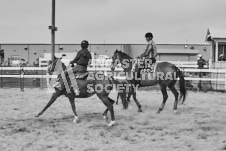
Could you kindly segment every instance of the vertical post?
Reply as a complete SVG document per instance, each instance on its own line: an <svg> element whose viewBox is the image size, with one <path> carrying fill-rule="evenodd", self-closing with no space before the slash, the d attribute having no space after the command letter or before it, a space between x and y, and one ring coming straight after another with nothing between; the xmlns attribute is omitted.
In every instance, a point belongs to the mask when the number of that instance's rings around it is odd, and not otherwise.
<svg viewBox="0 0 226 151"><path fill-rule="evenodd" d="M51 49L52 47L51 52L51 60L55 59L54 58L55 50L55 33L56 29L55 24L55 0L52 0L52 19L51 34Z"/></svg>
<svg viewBox="0 0 226 151"><path fill-rule="evenodd" d="M209 63L209 69L213 68L212 67L213 53L213 42L211 42L210 56Z"/></svg>
<svg viewBox="0 0 226 151"><path fill-rule="evenodd" d="M215 62L219 61L218 60L218 42L216 42L215 49Z"/></svg>
<svg viewBox="0 0 226 151"><path fill-rule="evenodd" d="M20 73L19 71L20 77L20 87L22 92L23 90L23 78L22 80L23 76L22 78L23 74L23 69L21 65L20 67Z"/></svg>
<svg viewBox="0 0 226 151"><path fill-rule="evenodd" d="M21 91L24 91L24 72L23 67L20 66L20 81Z"/></svg>

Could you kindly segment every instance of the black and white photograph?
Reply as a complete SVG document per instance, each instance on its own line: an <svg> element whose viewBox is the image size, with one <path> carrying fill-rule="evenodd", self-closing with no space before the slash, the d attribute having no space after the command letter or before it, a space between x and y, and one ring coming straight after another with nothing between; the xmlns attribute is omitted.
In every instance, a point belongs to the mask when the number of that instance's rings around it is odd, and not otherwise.
<svg viewBox="0 0 226 151"><path fill-rule="evenodd" d="M0 141L0 151L215 151L226 150L226 8L226 0L220 0L37 0L0 0Z"/></svg>

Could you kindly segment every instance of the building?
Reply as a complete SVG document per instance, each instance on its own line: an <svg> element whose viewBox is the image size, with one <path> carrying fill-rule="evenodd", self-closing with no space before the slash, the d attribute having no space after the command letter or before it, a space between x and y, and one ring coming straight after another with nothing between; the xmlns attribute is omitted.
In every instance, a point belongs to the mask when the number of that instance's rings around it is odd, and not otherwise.
<svg viewBox="0 0 226 151"><path fill-rule="evenodd" d="M218 28L208 28L206 36L206 41L209 42L211 48L210 57L213 69L214 68L226 68L226 29Z"/></svg>
<svg viewBox="0 0 226 151"><path fill-rule="evenodd" d="M209 44L157 44L158 55L157 58L158 61L196 61L197 59L196 55L199 53L201 53L202 54L204 59L209 60L210 46ZM143 53L146 47L146 45L142 44L131 44L129 45L124 45L123 50L123 51L128 53L129 54L134 58L136 58L139 54Z"/></svg>
<svg viewBox="0 0 226 151"><path fill-rule="evenodd" d="M158 54L157 60L160 61L196 61L196 54L201 53L204 59L209 60L211 48L211 44L157 44ZM51 44L0 44L0 49L4 58L4 64L12 64L12 62L17 62L13 60L23 60L31 65L35 64L37 59L44 56L44 53L51 53ZM126 53L135 59L139 54L143 53L146 47L146 44L90 44L89 49L94 55L94 59L95 58L100 55L106 55L112 57L115 50L120 50ZM55 53L72 53L77 52L81 49L80 44L55 44Z"/></svg>

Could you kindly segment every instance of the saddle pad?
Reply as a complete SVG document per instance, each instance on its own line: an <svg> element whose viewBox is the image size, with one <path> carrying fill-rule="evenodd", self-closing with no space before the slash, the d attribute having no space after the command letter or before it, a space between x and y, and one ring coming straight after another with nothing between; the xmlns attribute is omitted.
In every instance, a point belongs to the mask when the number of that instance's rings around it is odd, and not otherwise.
<svg viewBox="0 0 226 151"><path fill-rule="evenodd" d="M58 75L57 79L57 83L54 86L54 88L62 89L66 89L66 93L67 95L65 96L72 96L79 95L79 87L78 87L76 79L84 79L84 80L88 77L89 73L87 72L76 73L76 74L69 70L70 71L65 71Z"/></svg>

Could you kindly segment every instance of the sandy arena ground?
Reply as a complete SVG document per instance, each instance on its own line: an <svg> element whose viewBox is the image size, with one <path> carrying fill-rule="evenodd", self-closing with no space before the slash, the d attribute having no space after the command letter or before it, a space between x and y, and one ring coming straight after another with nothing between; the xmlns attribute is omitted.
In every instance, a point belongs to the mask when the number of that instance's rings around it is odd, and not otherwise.
<svg viewBox="0 0 226 151"><path fill-rule="evenodd" d="M142 105L144 113L137 113L137 107L132 99L128 110L122 110L122 105L114 105L116 120L116 125L111 128L107 127L105 122L102 117L102 113L106 108L96 96L86 99L76 99L77 112L81 121L77 124L73 123L73 115L70 104L67 98L61 96L40 118L35 118L35 114L42 110L48 101L51 95L44 90L34 89L25 89L25 92L22 92L18 89L0 89L0 145L0 151L10 150L15 151L72 151L132 151L174 151L197 150L210 151L226 149L226 93L209 92L207 93L189 91L185 104L178 106L178 115L173 114L173 106L174 98L171 92L169 92L169 98L166 104L165 108L161 114L155 114L162 101L162 97L161 92L156 90L152 91L139 91L137 97ZM116 101L116 93L112 93L110 96Z"/></svg>

